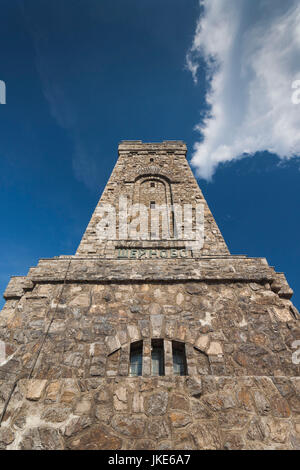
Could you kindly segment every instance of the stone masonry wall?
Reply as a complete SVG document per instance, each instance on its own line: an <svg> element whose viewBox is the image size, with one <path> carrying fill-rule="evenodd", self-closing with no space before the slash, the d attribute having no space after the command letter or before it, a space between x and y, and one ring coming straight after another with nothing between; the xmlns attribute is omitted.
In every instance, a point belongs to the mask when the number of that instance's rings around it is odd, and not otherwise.
<svg viewBox="0 0 300 470"><path fill-rule="evenodd" d="M290 301L273 292L268 283L215 282L143 283L90 283L65 284L61 293L62 284L38 284L19 300L8 300L1 317L1 337L12 357L0 369L0 401L2 409L11 391L10 375L21 372L0 428L0 447L11 449L289 449L300 448L300 397L299 366L292 364L292 343L299 335L297 312ZM142 378L128 377L129 343L142 339L147 342L150 338L163 338L166 344L173 339L186 343L188 377L174 377L166 361L166 377L152 377L145 368ZM27 378L34 364L32 379Z"/></svg>
<svg viewBox="0 0 300 470"><path fill-rule="evenodd" d="M0 431L0 448L29 450L48 449L88 449L92 450L167 449L300 449L300 426L299 407L300 379L283 377L217 377L208 375L201 378L175 377L111 379L95 378L79 380L73 379L45 380L20 380L14 393Z"/></svg>
<svg viewBox="0 0 300 470"><path fill-rule="evenodd" d="M7 302L0 319L0 339L5 343L10 360L1 367L2 374L16 370L29 371L32 367L35 356L39 359L34 370L34 377L45 378L107 376L128 375L129 355L129 343L143 339L161 338L167 341L177 340L185 343L188 363L188 374L193 375L279 375L298 376L300 367L292 363L293 343L299 336L299 324L296 311L290 300L281 298L271 290L269 284L230 282L145 283L66 284L61 294L61 286L54 284L37 284L32 291L24 295L18 303L14 300ZM54 301L60 293L59 302ZM37 353L42 344L41 354Z"/></svg>

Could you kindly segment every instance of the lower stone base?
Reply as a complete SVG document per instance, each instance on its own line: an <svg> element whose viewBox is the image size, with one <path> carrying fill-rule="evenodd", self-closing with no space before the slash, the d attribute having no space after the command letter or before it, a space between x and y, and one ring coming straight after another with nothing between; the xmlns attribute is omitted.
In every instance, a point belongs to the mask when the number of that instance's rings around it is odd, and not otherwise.
<svg viewBox="0 0 300 470"><path fill-rule="evenodd" d="M155 449L300 449L300 378L254 376L226 377L207 376L199 377L116 378L112 379L95 378L82 380L75 379L43 380L20 380L10 400L0 430L0 449Z"/></svg>

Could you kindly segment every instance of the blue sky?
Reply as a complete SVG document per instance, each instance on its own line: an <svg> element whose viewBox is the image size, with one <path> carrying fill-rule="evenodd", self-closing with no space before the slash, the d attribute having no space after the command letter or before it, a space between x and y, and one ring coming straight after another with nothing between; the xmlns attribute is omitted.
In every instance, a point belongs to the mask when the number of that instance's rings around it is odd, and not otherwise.
<svg viewBox="0 0 300 470"><path fill-rule="evenodd" d="M262 148L251 141L251 155L239 159L234 152L241 150L240 143L225 141L233 157L199 163L199 149L206 141L213 155L220 138L228 128L218 125L218 138L213 141L209 135L202 135L194 127L202 122L208 108L209 72L208 64L193 44L197 38L196 25L211 14L200 9L198 0L102 0L28 0L24 1L1 1L0 34L1 67L0 79L5 81L7 89L7 103L0 106L0 202L1 224L0 291L3 292L11 275L26 275L30 266L35 266L40 258L74 253L116 160L118 142L124 139L140 139L144 141L184 140L198 172L198 181L232 253L265 258L279 272L284 272L295 293L293 301L300 308L299 186L300 180L299 157L285 159L274 137L274 129L264 128L264 133L274 145ZM196 81L186 66L188 56L196 67ZM228 101L224 90L216 90L223 103ZM247 128L245 122L239 135L245 135ZM262 151L273 148L273 153ZM198 149L192 150L198 141Z"/></svg>

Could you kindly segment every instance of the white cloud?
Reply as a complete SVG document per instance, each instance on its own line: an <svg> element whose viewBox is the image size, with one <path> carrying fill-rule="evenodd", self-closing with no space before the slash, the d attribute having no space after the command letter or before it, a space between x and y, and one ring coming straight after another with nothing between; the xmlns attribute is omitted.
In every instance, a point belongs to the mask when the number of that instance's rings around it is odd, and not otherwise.
<svg viewBox="0 0 300 470"><path fill-rule="evenodd" d="M293 104L292 96L296 93L292 86L295 81L300 79L300 4L297 0L200 0L201 11L192 45L187 55L187 65L196 83L201 61L205 60L210 86L206 95L206 100L209 110L201 123L196 126L202 138L195 144L192 163L197 169L198 175L206 179L210 179L219 163L233 160L243 155L266 150L276 154L281 158L289 158L300 155L300 104Z"/></svg>

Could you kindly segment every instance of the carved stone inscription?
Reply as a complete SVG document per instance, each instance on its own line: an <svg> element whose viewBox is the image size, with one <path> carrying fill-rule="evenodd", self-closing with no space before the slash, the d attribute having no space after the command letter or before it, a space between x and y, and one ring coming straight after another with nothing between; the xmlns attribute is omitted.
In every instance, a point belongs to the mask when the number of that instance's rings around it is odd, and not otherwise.
<svg viewBox="0 0 300 470"><path fill-rule="evenodd" d="M191 250L173 248L167 249L157 248L159 249L145 248L134 248L128 249L118 248L116 251L118 259L157 259L188 258L192 258L192 254Z"/></svg>

